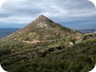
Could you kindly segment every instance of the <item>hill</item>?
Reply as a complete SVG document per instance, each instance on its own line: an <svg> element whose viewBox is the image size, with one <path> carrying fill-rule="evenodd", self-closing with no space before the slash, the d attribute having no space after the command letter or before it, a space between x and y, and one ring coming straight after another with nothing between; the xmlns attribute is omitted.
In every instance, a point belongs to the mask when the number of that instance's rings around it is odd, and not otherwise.
<svg viewBox="0 0 96 72"><path fill-rule="evenodd" d="M96 62L96 52L95 54L96 48L95 50L96 44L96 33L84 34L80 32L67 28L59 24L54 22L48 18L42 15L32 22L27 26L19 30L4 38L0 40L0 62L4 68L4 69L9 71L10 72L86 72L94 67L94 63Z"/></svg>
<svg viewBox="0 0 96 72"><path fill-rule="evenodd" d="M52 40L50 41L54 40L54 41L58 39L59 39L63 38L61 39L68 37L68 36L73 37L80 35L81 35L81 33L65 27L59 24L54 22L48 18L42 15L40 16L35 20L32 22L27 26L23 28L12 34L7 37L7 39L12 40L16 40L23 41L27 42L26 41L30 43L31 42L44 42L49 41Z"/></svg>
<svg viewBox="0 0 96 72"><path fill-rule="evenodd" d="M1 40L1 49L2 47L4 48L3 46L7 46L5 48L9 48L13 53L17 52L26 51L27 48L27 50L34 49L42 48L44 47L49 48L53 47L52 48L60 46L64 46L67 47L73 45L75 44L73 43L77 43L81 42L83 35L83 34L77 31L75 31L71 29L65 27L57 23L56 23L48 18L42 15L40 16L35 20L25 27L17 31L2 39Z"/></svg>

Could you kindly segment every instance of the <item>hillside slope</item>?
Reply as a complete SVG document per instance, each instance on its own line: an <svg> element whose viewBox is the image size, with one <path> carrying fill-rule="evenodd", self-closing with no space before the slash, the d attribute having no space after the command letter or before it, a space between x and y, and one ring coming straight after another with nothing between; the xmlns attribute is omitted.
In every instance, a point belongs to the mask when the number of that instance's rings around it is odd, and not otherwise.
<svg viewBox="0 0 96 72"><path fill-rule="evenodd" d="M72 47L65 48L63 47L57 47L61 50L50 51L46 53L48 54L37 52L37 55L36 52L38 50L34 51L35 50L28 51L21 53L16 54L14 55L10 55L5 58L0 58L2 59L2 63L1 61L3 68L4 66L4 69L9 71L10 72L23 72L21 71L26 72L87 72L91 70L95 65L96 61L96 39L91 39L93 40L89 40L83 43L77 44Z"/></svg>
<svg viewBox="0 0 96 72"><path fill-rule="evenodd" d="M4 69L9 71L10 72L86 72L94 67L94 63L96 62L96 41L96 33L88 34L84 34L65 27L60 25L60 24L54 22L48 18L42 15L32 22L27 26L19 30L4 38L0 40L0 62L4 68Z"/></svg>

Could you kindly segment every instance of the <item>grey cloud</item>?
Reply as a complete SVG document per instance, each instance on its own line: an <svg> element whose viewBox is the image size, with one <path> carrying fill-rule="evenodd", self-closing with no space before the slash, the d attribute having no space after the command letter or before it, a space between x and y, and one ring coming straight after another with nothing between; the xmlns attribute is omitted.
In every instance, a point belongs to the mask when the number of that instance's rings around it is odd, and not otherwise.
<svg viewBox="0 0 96 72"><path fill-rule="evenodd" d="M37 16L43 14L54 19L58 19L62 20L64 19L69 21L70 20L82 19L83 18L93 16L95 15L96 17L96 11L93 4L87 0L45 0L47 1L43 0L42 1L40 0L9 0L3 4L1 9L0 10L1 11L3 12L0 12L0 22L2 19L2 22L4 18L7 20L11 21L13 17L14 20L11 22L15 21L14 22L16 21L16 23L18 19L15 18L19 18L20 19L19 21L21 20L22 23L23 21L22 17L23 18L30 18L28 19L30 20L26 19L29 20L25 22L29 22L28 21L31 20L31 18L33 19Z"/></svg>

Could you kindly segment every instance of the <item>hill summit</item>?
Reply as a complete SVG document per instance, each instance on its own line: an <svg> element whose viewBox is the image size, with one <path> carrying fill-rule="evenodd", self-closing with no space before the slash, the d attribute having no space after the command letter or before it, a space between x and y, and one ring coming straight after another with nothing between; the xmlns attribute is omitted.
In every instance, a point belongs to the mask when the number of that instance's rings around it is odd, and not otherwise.
<svg viewBox="0 0 96 72"><path fill-rule="evenodd" d="M10 35L5 38L6 39L13 40L17 40L21 41L26 42L26 41L30 43L31 42L38 42L53 41L62 39L66 39L66 37L72 38L70 37L75 37L79 34L81 34L81 33L65 27L55 22L48 18L43 15L40 16L35 20L25 27Z"/></svg>

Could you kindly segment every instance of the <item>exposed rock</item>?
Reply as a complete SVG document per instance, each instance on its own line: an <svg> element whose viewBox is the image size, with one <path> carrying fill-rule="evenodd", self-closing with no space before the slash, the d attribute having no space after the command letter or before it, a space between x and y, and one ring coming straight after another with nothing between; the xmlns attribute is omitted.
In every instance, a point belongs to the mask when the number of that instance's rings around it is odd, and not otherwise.
<svg viewBox="0 0 96 72"><path fill-rule="evenodd" d="M74 46L74 44L75 43L71 42L69 43L69 47Z"/></svg>
<svg viewBox="0 0 96 72"><path fill-rule="evenodd" d="M93 38L95 38L96 37L96 33L87 33L87 35L86 33L83 39L83 40L87 40Z"/></svg>
<svg viewBox="0 0 96 72"><path fill-rule="evenodd" d="M82 41L84 40L80 39L76 41L75 40L75 44L82 43Z"/></svg>

